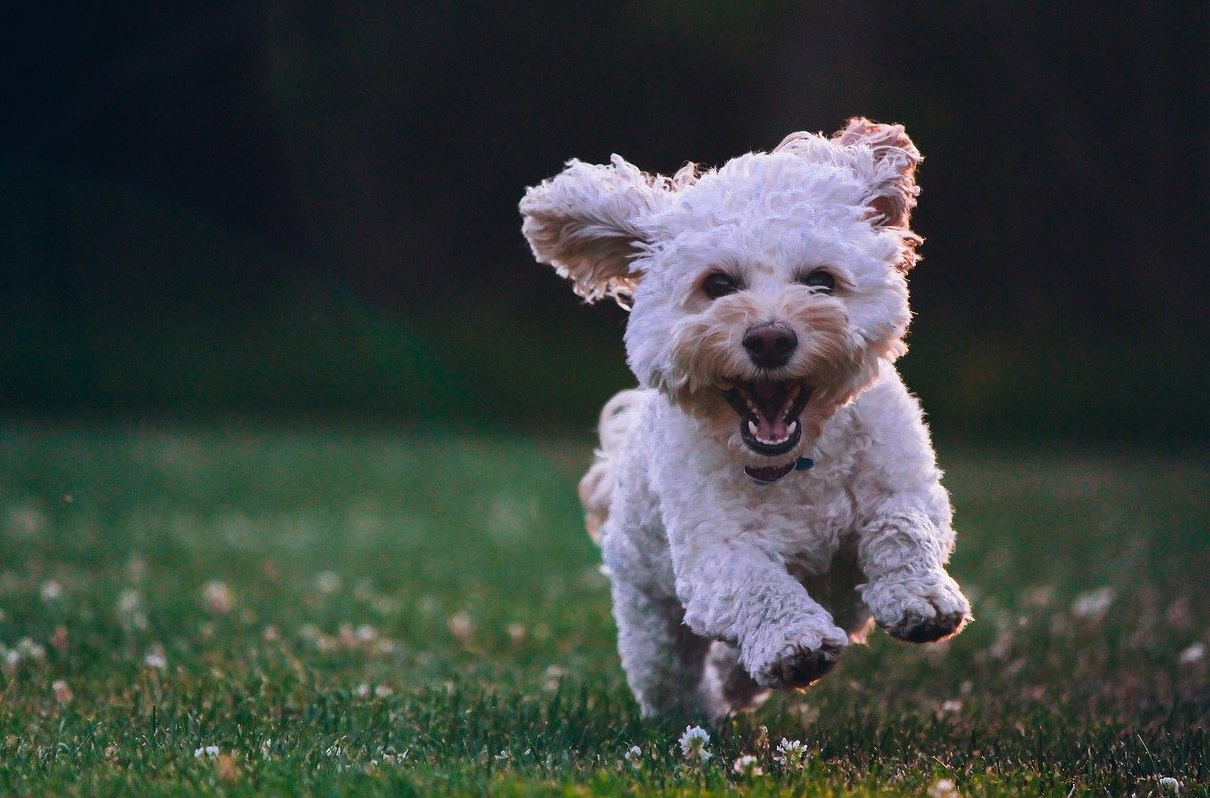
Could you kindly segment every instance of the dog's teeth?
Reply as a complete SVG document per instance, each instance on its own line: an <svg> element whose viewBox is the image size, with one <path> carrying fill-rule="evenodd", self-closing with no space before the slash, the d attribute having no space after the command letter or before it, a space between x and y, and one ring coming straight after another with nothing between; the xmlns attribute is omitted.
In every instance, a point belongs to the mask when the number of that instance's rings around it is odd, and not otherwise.
<svg viewBox="0 0 1210 798"><path fill-rule="evenodd" d="M750 420L746 423L748 424L748 429L753 436L756 437L759 430L759 428L755 421Z"/></svg>
<svg viewBox="0 0 1210 798"><path fill-rule="evenodd" d="M790 422L787 426L787 430L789 435L793 435L798 428L798 424L797 420L795 420Z"/></svg>

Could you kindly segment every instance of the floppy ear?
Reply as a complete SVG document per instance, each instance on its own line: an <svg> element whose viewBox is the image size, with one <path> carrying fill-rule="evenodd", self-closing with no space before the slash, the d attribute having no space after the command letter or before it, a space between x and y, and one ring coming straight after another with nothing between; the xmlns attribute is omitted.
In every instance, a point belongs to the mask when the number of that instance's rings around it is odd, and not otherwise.
<svg viewBox="0 0 1210 798"><path fill-rule="evenodd" d="M632 258L648 242L640 221L659 209L675 188L667 178L650 176L614 154L609 165L589 165L576 160L569 161L564 171L555 177L528 189L519 206L524 219L522 230L537 260L554 266L560 275L572 280L574 291L590 302L609 295L624 306L642 274L632 267Z"/></svg>
<svg viewBox="0 0 1210 798"><path fill-rule="evenodd" d="M917 203L919 191L915 177L916 170L923 157L901 125L880 124L861 117L855 117L849 120L845 128L832 135L832 141L843 146L867 147L874 159L874 180L867 203L872 210L872 220L877 227L895 228L900 234L905 246L904 258L898 266L901 271L907 272L920 259L914 250L923 240L910 229L910 216Z"/></svg>

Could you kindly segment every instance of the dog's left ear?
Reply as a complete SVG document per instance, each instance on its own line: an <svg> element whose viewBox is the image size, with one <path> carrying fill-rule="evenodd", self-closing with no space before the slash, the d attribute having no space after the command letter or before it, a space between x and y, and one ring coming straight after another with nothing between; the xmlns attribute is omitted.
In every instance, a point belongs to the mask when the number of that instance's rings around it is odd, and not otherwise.
<svg viewBox="0 0 1210 798"><path fill-rule="evenodd" d="M845 128L832 135L832 141L843 146L867 147L874 157L874 180L867 203L872 212L872 218L876 226L894 228L901 234L905 248L904 257L897 267L904 272L909 271L919 258L914 250L923 240L910 230L910 216L917 203L919 191L915 177L916 170L923 157L901 125L880 124L861 117L856 117L849 120Z"/></svg>
<svg viewBox="0 0 1210 798"><path fill-rule="evenodd" d="M641 223L664 206L677 187L675 180L647 174L615 154L609 165L591 165L575 160L569 161L564 171L555 177L528 189L519 207L524 219L522 230L538 260L554 266L558 273L573 282L573 290L590 302L609 295L625 307L642 274L633 267L633 259L649 241Z"/></svg>

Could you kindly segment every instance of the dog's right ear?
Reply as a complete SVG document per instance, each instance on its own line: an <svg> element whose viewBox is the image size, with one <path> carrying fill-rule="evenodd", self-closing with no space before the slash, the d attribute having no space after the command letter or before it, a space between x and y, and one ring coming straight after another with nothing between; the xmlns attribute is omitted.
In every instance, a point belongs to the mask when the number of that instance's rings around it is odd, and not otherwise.
<svg viewBox="0 0 1210 798"><path fill-rule="evenodd" d="M538 260L554 266L558 273L573 282L573 290L591 303L604 296L612 297L625 307L642 273L633 268L632 259L649 240L640 223L662 207L676 188L667 178L647 175L615 154L608 165L589 165L576 160L569 161L564 171L555 177L528 189L519 207L524 219L522 230Z"/></svg>

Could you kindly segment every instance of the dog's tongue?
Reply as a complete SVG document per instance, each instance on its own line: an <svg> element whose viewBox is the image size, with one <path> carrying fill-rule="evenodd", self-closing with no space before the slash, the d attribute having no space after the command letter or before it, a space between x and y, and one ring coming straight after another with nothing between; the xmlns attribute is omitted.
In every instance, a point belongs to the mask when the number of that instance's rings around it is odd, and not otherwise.
<svg viewBox="0 0 1210 798"><path fill-rule="evenodd" d="M751 396L757 428L756 437L766 441L779 441L788 438L790 434L785 417L786 407L789 402L789 391L785 383L761 380L753 383Z"/></svg>

